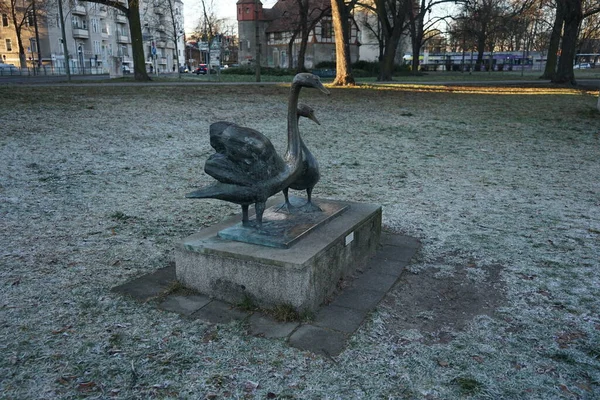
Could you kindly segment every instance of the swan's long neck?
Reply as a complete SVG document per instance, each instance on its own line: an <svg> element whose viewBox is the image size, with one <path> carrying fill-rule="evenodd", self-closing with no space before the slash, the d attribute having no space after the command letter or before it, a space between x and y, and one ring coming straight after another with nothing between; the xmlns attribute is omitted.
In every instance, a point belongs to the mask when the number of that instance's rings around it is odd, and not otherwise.
<svg viewBox="0 0 600 400"><path fill-rule="evenodd" d="M298 121L297 110L299 95L301 88L299 84L293 82L291 89L288 106L288 143L285 158L286 163L291 164L296 164L300 165L301 159L301 144Z"/></svg>

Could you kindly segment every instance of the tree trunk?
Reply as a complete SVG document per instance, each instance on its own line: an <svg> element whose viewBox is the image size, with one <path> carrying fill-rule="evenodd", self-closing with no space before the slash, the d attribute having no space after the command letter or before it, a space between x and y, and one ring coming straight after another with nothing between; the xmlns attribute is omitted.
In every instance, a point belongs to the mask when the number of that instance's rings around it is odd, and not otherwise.
<svg viewBox="0 0 600 400"><path fill-rule="evenodd" d="M296 71L296 73L306 72L305 63L305 56L307 48L308 37L308 33L307 32L305 36L304 32L301 37L301 41L299 50L298 55L298 61Z"/></svg>
<svg viewBox="0 0 600 400"><path fill-rule="evenodd" d="M555 19L552 30L547 55L547 59L544 72L540 79L554 79L555 77L557 63L558 57L558 53L560 46L561 33L564 20L564 13L560 2L557 2Z"/></svg>
<svg viewBox="0 0 600 400"><path fill-rule="evenodd" d="M412 43L413 58L412 63L412 74L415 75L419 73L419 69L420 59L419 61L421 47L422 47L424 33L423 30L423 17L421 13L414 15L414 10L409 10L411 39Z"/></svg>
<svg viewBox="0 0 600 400"><path fill-rule="evenodd" d="M295 67L293 63L293 46L297 36L298 32L297 30L292 33L292 37L288 43L288 68L291 69Z"/></svg>
<svg viewBox="0 0 600 400"><path fill-rule="evenodd" d="M575 57L578 33L581 22L583 18L582 7L582 0L559 0L563 2L564 10L564 26L561 53L556 74L552 82L555 83L569 83L575 86L576 82L574 77L573 66L573 61Z"/></svg>
<svg viewBox="0 0 600 400"><path fill-rule="evenodd" d="M308 39L309 35L308 26L308 21L309 5L307 1L303 3L299 3L299 7L300 29L300 38L301 38L299 51L298 54L298 61L296 71L296 73L306 72L305 65L305 57L307 46Z"/></svg>
<svg viewBox="0 0 600 400"><path fill-rule="evenodd" d="M396 50L402 33L402 24L397 23L394 27L391 37L387 38L386 43L384 50L383 56L380 60L380 69L377 81L391 81L392 79L395 63Z"/></svg>
<svg viewBox="0 0 600 400"><path fill-rule="evenodd" d="M128 0L128 13L127 13L129 24L132 47L132 55L134 63L134 79L137 81L147 81L151 80L146 71L143 43L139 6L139 2L136 0Z"/></svg>
<svg viewBox="0 0 600 400"><path fill-rule="evenodd" d="M335 37L336 61L336 77L332 85L341 86L352 86L356 84L352 74L348 42L349 33L348 30L348 12L344 0L331 0L332 19Z"/></svg>

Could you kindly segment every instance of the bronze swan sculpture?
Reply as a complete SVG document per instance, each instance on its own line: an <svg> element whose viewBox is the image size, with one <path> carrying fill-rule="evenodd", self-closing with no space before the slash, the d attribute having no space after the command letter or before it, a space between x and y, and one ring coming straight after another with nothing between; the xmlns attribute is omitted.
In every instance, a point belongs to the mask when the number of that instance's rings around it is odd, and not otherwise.
<svg viewBox="0 0 600 400"><path fill-rule="evenodd" d="M216 122L210 126L210 143L216 152L205 162L205 172L217 180L218 182L185 195L190 198L214 198L242 205L242 225L251 226L248 216L248 206L254 203L256 214L256 226L262 226L262 218L266 202L269 197L290 186L302 171L302 152L297 113L299 93L302 87L316 88L327 94L329 93L322 84L318 76L308 73L301 73L294 76L288 101L287 130L288 145L284 158L278 155L269 139L256 130L239 126L229 122Z"/></svg>
<svg viewBox="0 0 600 400"><path fill-rule="evenodd" d="M305 144L302 138L300 138L302 151L302 171L298 176L294 182L292 182L288 188L283 189L285 201L283 205L278 209L290 213L294 211L294 208L289 201L289 188L296 190L306 190L307 194L307 203L295 209L306 212L322 211L319 207L312 202L312 190L320 178L318 162ZM311 120L320 125L320 123L314 114L314 109L307 105L303 104L299 104L297 112L298 120L301 116Z"/></svg>

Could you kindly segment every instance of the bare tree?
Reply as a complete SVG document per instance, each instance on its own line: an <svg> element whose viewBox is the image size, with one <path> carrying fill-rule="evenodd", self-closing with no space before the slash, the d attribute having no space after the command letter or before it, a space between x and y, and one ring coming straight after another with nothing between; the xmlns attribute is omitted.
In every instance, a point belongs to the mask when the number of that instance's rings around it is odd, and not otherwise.
<svg viewBox="0 0 600 400"><path fill-rule="evenodd" d="M112 7L122 12L127 17L131 38L132 54L134 65L134 79L140 81L149 81L151 79L146 71L141 24L139 4L139 0L127 0L128 5L126 6L115 0L81 0L84 1L101 4Z"/></svg>
<svg viewBox="0 0 600 400"><path fill-rule="evenodd" d="M557 0L557 20L562 19L562 27L563 33L559 59L556 73L552 79L553 83L563 83L576 84L573 68L573 61L575 57L579 30L581 24L584 19L600 12L600 3L581 0Z"/></svg>
<svg viewBox="0 0 600 400"><path fill-rule="evenodd" d="M20 67L27 68L27 59L23 37L25 33L31 29L35 29L36 43L38 50L38 62L41 62L39 50L40 46L39 40L39 36L37 32L37 19L39 14L46 12L47 4L46 0L32 0L28 1L10 0L0 1L0 14L9 14L16 33Z"/></svg>
<svg viewBox="0 0 600 400"><path fill-rule="evenodd" d="M352 11L358 0L351 0L347 2L343 0L331 0L332 23L334 28L336 55L336 77L333 84L340 86L352 86L356 84L352 73L351 64L349 44L350 36L351 32L349 22Z"/></svg>
<svg viewBox="0 0 600 400"><path fill-rule="evenodd" d="M283 17L290 21L289 25L294 27L291 37L288 43L288 53L290 56L290 62L289 67L292 67L291 63L293 51L293 46L299 34L300 37L300 44L296 66L296 72L299 73L305 71L305 57L310 33L322 19L331 9L329 0L295 0L295 6L292 12Z"/></svg>
<svg viewBox="0 0 600 400"><path fill-rule="evenodd" d="M380 68L378 76L378 81L391 81L394 68L396 52L402 33L405 31L409 8L411 4L411 0L374 0L375 8L381 28L381 35L383 47L383 51L380 57ZM416 58L418 63L418 56Z"/></svg>
<svg viewBox="0 0 600 400"><path fill-rule="evenodd" d="M434 7L442 4L451 2L456 3L467 2L463 0L404 0L407 4L405 5L408 16L408 24L411 37L412 49L413 53L412 68L413 74L418 73L419 61L419 56L421 48L425 45L426 41L435 36L427 35L426 32L433 31L432 27L443 18L437 17L433 19L426 20L427 16L430 15Z"/></svg>

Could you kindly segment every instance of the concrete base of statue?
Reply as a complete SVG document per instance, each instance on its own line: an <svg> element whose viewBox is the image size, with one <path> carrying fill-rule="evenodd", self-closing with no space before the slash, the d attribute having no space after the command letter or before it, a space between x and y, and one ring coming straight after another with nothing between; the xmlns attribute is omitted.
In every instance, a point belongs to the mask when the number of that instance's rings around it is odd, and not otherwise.
<svg viewBox="0 0 600 400"><path fill-rule="evenodd" d="M241 217L237 216L201 231L183 240L176 248L175 255L177 279L185 286L206 295L234 304L249 300L258 306L268 308L283 304L290 305L299 310L316 310L334 291L340 279L364 266L369 258L376 253L381 233L381 207L377 205L316 199L312 201L324 211L309 213L289 214L276 212L284 200L280 199L264 212L262 229L241 227ZM292 204L299 205L304 199L292 198Z"/></svg>

